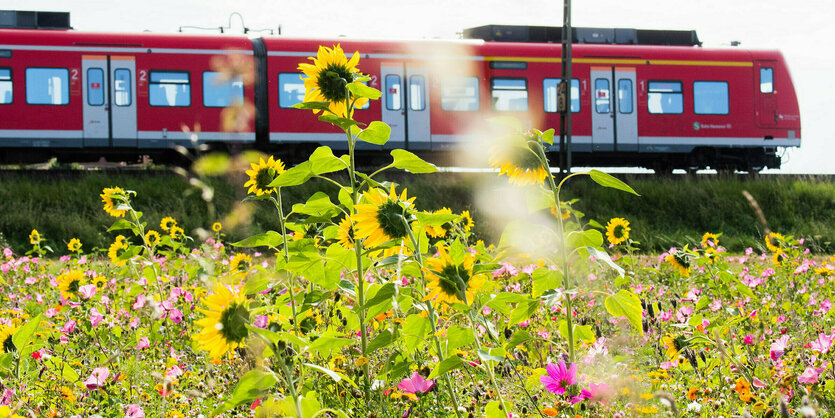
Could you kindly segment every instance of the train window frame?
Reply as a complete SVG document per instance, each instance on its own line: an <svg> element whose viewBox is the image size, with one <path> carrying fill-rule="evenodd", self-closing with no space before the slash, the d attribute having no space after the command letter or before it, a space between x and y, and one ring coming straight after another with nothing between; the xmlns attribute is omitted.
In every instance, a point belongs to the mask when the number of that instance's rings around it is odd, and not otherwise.
<svg viewBox="0 0 835 418"><path fill-rule="evenodd" d="M115 68L113 76L113 84L112 88L113 94L113 105L120 107L131 107L133 103L132 104L133 90L132 92L133 78L132 71L127 68ZM126 71L128 75L127 82L128 80L127 95L127 102L125 103L117 100L117 94L122 93L116 90L117 73Z"/></svg>
<svg viewBox="0 0 835 418"><path fill-rule="evenodd" d="M610 83L610 79L606 77L598 77L593 80L593 86L592 88L594 92L594 107L595 113L600 114L611 114L613 106L611 93L612 87ZM599 90L597 85L600 80L606 83L607 97L604 98L598 97L597 91ZM601 106L606 106L605 111L601 111ZM603 99L607 100L605 104L598 102L603 100Z"/></svg>
<svg viewBox="0 0 835 418"><path fill-rule="evenodd" d="M14 95L13 70L9 67L0 67L0 71L8 71L8 78L4 79L0 75L0 85L1 87L4 83L8 83L9 101L7 102L3 101L2 95L0 98L0 105L6 105L13 104L14 100Z"/></svg>
<svg viewBox="0 0 835 418"><path fill-rule="evenodd" d="M202 71L201 76L202 86L201 90L202 96L202 104L204 108L223 108L236 105L242 105L245 100L245 87L241 76L234 77L224 82L223 85L219 85L212 84L213 80L211 80L207 83L206 76L210 74L221 74L224 72L216 71ZM228 89L229 94L224 105L211 105L206 103L207 95L207 85L219 90ZM240 82L240 97L235 97L231 94L234 90L233 86L236 82ZM222 93L218 95L222 97Z"/></svg>
<svg viewBox="0 0 835 418"><path fill-rule="evenodd" d="M634 112L633 99L635 97L634 84L630 78L622 78L617 80L617 110L619 114L631 114ZM629 96L628 100L623 100L621 97L621 84L624 82L628 82L629 88ZM624 110L623 103L628 104L628 112Z"/></svg>
<svg viewBox="0 0 835 418"><path fill-rule="evenodd" d="M385 90L385 106L387 111L399 111L403 109L403 83L402 77L398 74L387 74L384 76ZM398 92L392 92L389 86L395 83L390 84L389 78L396 78L396 84L398 87ZM396 107L394 105L395 100L394 99L395 95L397 96Z"/></svg>
<svg viewBox="0 0 835 418"><path fill-rule="evenodd" d="M478 76L446 76L441 79L441 107L443 111L462 112L475 112L479 111L480 105L480 81ZM466 108L458 109L457 106L450 106L452 100L460 102L462 96L454 96L450 97L448 94L448 83L453 80L458 81L466 80L470 82L474 81L474 95L468 96L467 100L469 101L474 99L473 104Z"/></svg>
<svg viewBox="0 0 835 418"><path fill-rule="evenodd" d="M765 94L773 94L775 90L774 87L774 71L773 67L760 67L759 75L760 89L760 93ZM763 83L763 76L766 71L769 75L770 79L770 83Z"/></svg>
<svg viewBox="0 0 835 418"><path fill-rule="evenodd" d="M693 82L693 98L694 114L701 115L729 115L730 107L730 95L729 82L722 80L697 80ZM698 83L707 84L707 83L716 84L724 84L725 88L725 100L724 104L725 108L725 113L717 112L699 112L699 103L697 100L699 97L697 86Z"/></svg>
<svg viewBox="0 0 835 418"><path fill-rule="evenodd" d="M420 74L410 75L408 82L409 84L409 110L414 111L424 111L426 108L426 77ZM420 79L420 82L416 85L420 85L419 94L414 94L415 79ZM415 106L415 101L416 97L420 99L419 104L421 106Z"/></svg>
<svg viewBox="0 0 835 418"><path fill-rule="evenodd" d="M560 78L545 78L543 81L543 110L547 113L559 113L557 101L558 99L558 86L562 79ZM571 94L570 103L572 113L580 113L582 109L581 93L580 84L580 79L576 78L571 78L570 89L572 94L576 86L577 96ZM545 84L549 83L554 82L553 110L549 110L547 99L547 89L550 87ZM575 103L576 105L576 111L575 108Z"/></svg>
<svg viewBox="0 0 835 418"><path fill-rule="evenodd" d="M298 72L293 73L281 72L277 74L278 86L278 102L279 108L286 109L291 109L295 105L304 101L304 97L306 91L304 87L304 81L301 76ZM289 104L284 100L282 100L284 91L283 92L283 87L287 84L292 84L286 81L287 77L288 78L294 78L298 81L302 88L301 91L301 101L295 103ZM281 78L285 78L284 82Z"/></svg>
<svg viewBox="0 0 835 418"><path fill-rule="evenodd" d="M524 77L491 77L490 82L491 106L494 111L503 112L526 112L529 108L529 103L528 80ZM500 92L511 92L524 91L524 109L516 109L511 106L507 108L500 108L498 107L500 99L495 96L497 91ZM523 81L523 88L521 91L517 88L496 88L496 81Z"/></svg>
<svg viewBox="0 0 835 418"><path fill-rule="evenodd" d="M25 72L26 101L27 104L32 105L59 106L68 106L70 102L69 81L70 78L69 73L69 69L64 67L26 67ZM30 94L29 81L30 77L29 72L31 70L58 70L66 73L66 78L62 79L62 83L66 88L66 100L61 103L34 103L30 101ZM62 94L63 99L64 94Z"/></svg>
<svg viewBox="0 0 835 418"><path fill-rule="evenodd" d="M85 76L87 96L87 105L97 107L104 106L106 101L106 94L104 90L105 82L104 78L105 74L104 69L99 67L88 67ZM91 100L91 84L92 80L90 75L91 71L100 73L100 94L101 98L100 103L93 103Z"/></svg>
<svg viewBox="0 0 835 418"><path fill-rule="evenodd" d="M684 114L684 93L683 82L680 80L676 80L656 79L656 80L647 80L647 107L648 113L653 114L667 115L680 114ZM663 111L659 112L653 111L650 105L650 97L654 94L661 94L663 99L664 95L671 95L678 96L680 104L681 111L677 112L665 112ZM679 85L679 91L673 91L669 92L663 91L653 91L652 86L653 83L674 83Z"/></svg>
<svg viewBox="0 0 835 418"><path fill-rule="evenodd" d="M192 102L192 95L190 71L185 70L151 69L148 75L148 102L151 107L190 107ZM186 96L188 99L188 103L184 105L168 104L155 104L152 100L154 90L152 86L161 84L166 85L174 84L172 85L184 85L188 88L188 92ZM178 74L186 74L186 83L165 82L153 81L154 75L159 73Z"/></svg>

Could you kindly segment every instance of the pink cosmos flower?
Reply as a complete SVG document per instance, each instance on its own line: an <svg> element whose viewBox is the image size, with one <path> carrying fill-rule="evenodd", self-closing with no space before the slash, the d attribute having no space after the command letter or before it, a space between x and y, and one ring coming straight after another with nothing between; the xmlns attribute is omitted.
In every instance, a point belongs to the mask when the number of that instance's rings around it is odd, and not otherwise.
<svg viewBox="0 0 835 418"><path fill-rule="evenodd" d="M109 370L106 368L95 368L92 373L84 383L88 390L92 390L97 389L103 387L106 381L110 374Z"/></svg>
<svg viewBox="0 0 835 418"><path fill-rule="evenodd" d="M413 372L411 378L407 379L403 379L398 386L398 389L405 393L410 393L415 394L420 393L427 392L433 388L436 384L431 380L427 380L422 377L418 372Z"/></svg>
<svg viewBox="0 0 835 418"><path fill-rule="evenodd" d="M774 362L781 357L785 353L787 346L788 342L790 338L788 335L784 335L772 344L770 350L770 357Z"/></svg>
<svg viewBox="0 0 835 418"><path fill-rule="evenodd" d="M65 325L61 328L60 332L65 334L70 333L74 330L76 324L76 320L70 320L65 323Z"/></svg>
<svg viewBox="0 0 835 418"><path fill-rule="evenodd" d="M93 327L97 327L99 324L104 318L94 306L90 311L90 320Z"/></svg>
<svg viewBox="0 0 835 418"><path fill-rule="evenodd" d="M169 319L176 324L178 324L182 321L184 317L183 312L176 308L174 308L169 311Z"/></svg>
<svg viewBox="0 0 835 418"><path fill-rule="evenodd" d="M557 365L551 364L546 366L547 376L540 376L540 381L549 392L561 395L565 393L567 387L577 383L577 364L575 363L568 368L563 360L560 360Z"/></svg>
<svg viewBox="0 0 835 418"><path fill-rule="evenodd" d="M813 351L823 354L827 353L831 348L835 339L835 333L828 336L824 333L820 333L817 339L811 342L810 347Z"/></svg>
<svg viewBox="0 0 835 418"><path fill-rule="evenodd" d="M797 382L805 384L814 384L818 382L818 378L820 373L825 369L819 368L816 369L810 366L808 366L805 370L802 375L797 378Z"/></svg>
<svg viewBox="0 0 835 418"><path fill-rule="evenodd" d="M748 345L753 345L754 343L754 338L752 334L749 334L745 336L743 342Z"/></svg>
<svg viewBox="0 0 835 418"><path fill-rule="evenodd" d="M145 418L145 414L143 409L140 405L136 404L132 404L127 407L124 418Z"/></svg>
<svg viewBox="0 0 835 418"><path fill-rule="evenodd" d="M269 324L269 320L268 316L264 315L258 315L252 325L258 328L265 329Z"/></svg>
<svg viewBox="0 0 835 418"><path fill-rule="evenodd" d="M87 284L89 285L84 285L80 287L79 288L79 294L85 299L91 299L97 293L97 289L96 285L92 284Z"/></svg>
<svg viewBox="0 0 835 418"><path fill-rule="evenodd" d="M142 337L138 340L140 341L137 343L136 349L141 349L148 348L149 346L149 338L147 337Z"/></svg>
<svg viewBox="0 0 835 418"><path fill-rule="evenodd" d="M582 390L581 395L593 401L597 401L602 402L612 398L615 394L614 390L611 387L604 383L598 383L590 382L588 390Z"/></svg>
<svg viewBox="0 0 835 418"><path fill-rule="evenodd" d="M165 376L168 378L172 379L176 379L183 374L183 373L182 369L177 365L173 365L168 371L167 370Z"/></svg>

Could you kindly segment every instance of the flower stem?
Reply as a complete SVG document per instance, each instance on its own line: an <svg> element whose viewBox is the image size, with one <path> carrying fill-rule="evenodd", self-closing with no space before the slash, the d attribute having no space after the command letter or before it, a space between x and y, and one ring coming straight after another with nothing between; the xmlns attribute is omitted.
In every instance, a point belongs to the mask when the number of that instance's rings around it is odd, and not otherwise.
<svg viewBox="0 0 835 418"><path fill-rule="evenodd" d="M284 240L283 247L283 253L285 261L285 267L289 260L289 251L287 243L287 238L285 222L283 211L281 192L281 188L275 188L277 199L270 199L276 207L279 217L279 223ZM297 318L297 312L295 302L295 284L292 273L288 272L289 287L293 327L297 335L301 337L301 334Z"/></svg>

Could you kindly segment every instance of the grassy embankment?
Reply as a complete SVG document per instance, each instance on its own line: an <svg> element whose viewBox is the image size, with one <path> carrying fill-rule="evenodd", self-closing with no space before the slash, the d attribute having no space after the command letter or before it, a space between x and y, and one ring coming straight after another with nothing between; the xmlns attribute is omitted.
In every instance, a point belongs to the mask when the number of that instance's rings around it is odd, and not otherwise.
<svg viewBox="0 0 835 418"><path fill-rule="evenodd" d="M835 253L835 186L828 177L797 177L721 178L713 176L667 179L619 176L643 196L637 197L600 187L586 179L569 180L563 199L580 198L575 208L604 225L610 217L623 217L631 222L633 239L640 241L643 252L662 252L670 247L697 243L704 232L723 233L721 243L733 252L749 247L762 248L763 227L741 192L746 189L759 203L772 231L806 238L809 246L818 252ZM151 228L156 229L162 216L173 216L188 233L199 227L208 229L212 222L224 218L246 194L241 186L246 179L242 174L208 181L215 190L210 208L201 198L199 190L190 186L182 177L162 171L132 173L98 173L82 172L58 175L5 172L0 177L0 245L10 245L17 253L29 249L28 234L35 227L58 254L66 254L66 242L75 236L83 242L85 252L108 246L117 233L105 231L112 221L103 211L99 194L103 187L118 186L139 193L133 202ZM477 236L490 240L491 234L501 230L501 225L487 221L482 211L473 204L475 186L491 174L398 175L394 180L407 186L419 209L434 210L446 205L457 212L468 208L475 218ZM274 211L266 203L256 203L246 222L234 229L226 228L228 242L270 229L276 229ZM324 182L312 181L304 185L283 190L287 205L302 201L318 190L331 194L335 202L335 186Z"/></svg>

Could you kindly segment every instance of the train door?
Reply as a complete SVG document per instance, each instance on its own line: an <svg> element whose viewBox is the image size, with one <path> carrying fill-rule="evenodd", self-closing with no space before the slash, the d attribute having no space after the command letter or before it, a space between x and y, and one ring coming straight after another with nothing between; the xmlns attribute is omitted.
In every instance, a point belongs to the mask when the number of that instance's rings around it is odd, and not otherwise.
<svg viewBox="0 0 835 418"><path fill-rule="evenodd" d="M382 121L388 124L391 128L390 148L399 147L418 150L431 148L429 106L428 72L424 67L412 66L405 63L386 63L381 66L382 92Z"/></svg>
<svg viewBox="0 0 835 418"><path fill-rule="evenodd" d="M86 55L82 57L82 69L84 80L83 96L84 100L83 109L84 126L83 131L85 147L105 147L109 146L132 147L137 146L137 127L136 102L134 96L136 89L134 57Z"/></svg>
<svg viewBox="0 0 835 418"><path fill-rule="evenodd" d="M776 61L770 60L757 60L755 70L757 73L754 78L755 82L755 94L757 98L755 102L757 107L756 114L756 121L758 126L763 127L776 127L778 119L777 98L777 90L774 84Z"/></svg>
<svg viewBox="0 0 835 418"><path fill-rule="evenodd" d="M592 102L592 141L593 151L636 151L638 147L637 116L637 98L635 93L636 79L635 67L591 67Z"/></svg>

